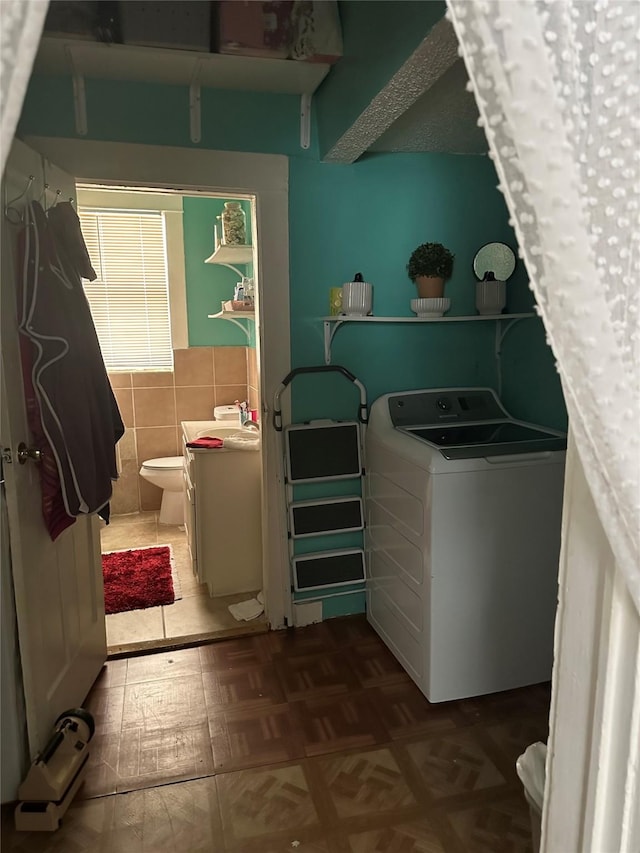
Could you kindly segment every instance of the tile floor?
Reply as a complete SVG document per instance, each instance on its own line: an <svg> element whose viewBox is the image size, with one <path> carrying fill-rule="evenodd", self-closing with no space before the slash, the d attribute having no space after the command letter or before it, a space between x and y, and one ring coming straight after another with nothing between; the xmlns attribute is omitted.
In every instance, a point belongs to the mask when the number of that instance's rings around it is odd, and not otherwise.
<svg viewBox="0 0 640 853"><path fill-rule="evenodd" d="M162 648L183 644L266 631L267 625L263 616L249 622L237 622L228 610L226 605L251 598L251 593L213 598L209 596L206 585L198 583L192 571L184 530L179 527L159 524L155 512L114 516L108 526L101 529L101 552L161 544L171 544L181 587L182 598L171 605L108 615L106 619L107 641L110 655Z"/></svg>
<svg viewBox="0 0 640 853"><path fill-rule="evenodd" d="M2 850L30 853L190 853L205 851L220 853L428 853L531 853L529 814L515 770L515 759L531 741L546 740L550 686L539 685L490 696L436 705L428 703L360 615L299 629L228 640L178 651L109 661L87 702L97 721L88 778L58 832L52 835L12 832L10 816L4 823Z"/></svg>

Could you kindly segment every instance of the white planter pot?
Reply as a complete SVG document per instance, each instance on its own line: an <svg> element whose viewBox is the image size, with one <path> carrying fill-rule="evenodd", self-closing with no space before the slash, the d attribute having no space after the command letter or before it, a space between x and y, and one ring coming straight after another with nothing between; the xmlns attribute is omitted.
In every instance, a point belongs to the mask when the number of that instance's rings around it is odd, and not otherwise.
<svg viewBox="0 0 640 853"><path fill-rule="evenodd" d="M494 281L482 281L476 283L476 307L480 315L491 315L500 314L506 306L506 281L492 280Z"/></svg>
<svg viewBox="0 0 640 853"><path fill-rule="evenodd" d="M342 306L341 313L348 315L365 316L372 313L372 287L371 283L358 281L354 281L343 284L342 289Z"/></svg>

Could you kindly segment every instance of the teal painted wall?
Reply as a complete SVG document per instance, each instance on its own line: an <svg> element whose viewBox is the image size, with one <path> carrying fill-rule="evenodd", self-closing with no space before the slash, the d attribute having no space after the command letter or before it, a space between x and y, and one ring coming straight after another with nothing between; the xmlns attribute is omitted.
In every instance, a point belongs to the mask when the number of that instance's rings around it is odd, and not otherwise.
<svg viewBox="0 0 640 853"><path fill-rule="evenodd" d="M321 157L325 155L386 84L426 36L432 27L445 13L447 5L441 0L344 0L339 5L344 47L344 55L321 86L314 98L314 106L318 114Z"/></svg>
<svg viewBox="0 0 640 853"><path fill-rule="evenodd" d="M201 94L202 142L194 146L190 139L188 87L131 82L122 82L87 79L85 83L89 134L87 138L97 140L243 151L257 153L294 154L299 157L318 158L317 134L313 131L311 147L306 151L300 150L300 98L296 95L242 92L203 89ZM35 75L30 82L18 130L19 137L31 134L70 137L76 137L71 77L46 77Z"/></svg>
<svg viewBox="0 0 640 853"><path fill-rule="evenodd" d="M477 249L486 242L501 241L516 245L491 161L486 157L433 154L385 154L366 157L348 167L292 159L290 165L290 226L292 363L296 366L323 363L322 316L328 314L328 289L349 280L357 270L373 285L374 314L385 316L412 316L409 302L417 294L405 271L411 251L423 241L441 242L455 253L454 273L445 290L452 302L449 315L475 315L475 281L471 262ZM341 327L334 338L333 361L350 369L366 386L370 400L392 391L452 385L496 385L496 367L493 355L495 323L489 321L453 324L354 324ZM516 415L559 426L564 420L564 406L538 318L520 322L508 334L503 352L505 395ZM355 389L341 377L320 376L294 380L294 419L355 416L357 404ZM508 310L530 311L533 301L521 263L508 285ZM528 397L535 386L535 405Z"/></svg>
<svg viewBox="0 0 640 853"><path fill-rule="evenodd" d="M224 208L224 201L230 199L203 197L183 197L183 230L185 257L185 277L187 301L188 334L190 346L219 346L224 345L247 346L249 342L243 332L232 323L219 319L209 319L207 315L217 313L221 308L221 302L232 298L235 285L240 279L234 271L225 266L203 263L212 254L214 246L214 224ZM243 199L242 204L246 216L248 241L251 241L251 225L250 202ZM255 345L252 321L245 321L252 335L251 339ZM247 275L251 275L252 265L246 265Z"/></svg>
<svg viewBox="0 0 640 853"><path fill-rule="evenodd" d="M373 284L374 315L411 317L410 301L417 293L405 270L412 249L424 241L442 242L455 253L454 273L445 290L452 303L449 315L475 315L475 279L471 264L478 248L489 241L503 241L517 248L503 199L497 190L495 170L489 158L435 154L371 155L347 167L290 159L290 253L292 366L323 364L323 317L329 313L329 289L351 279L358 270ZM333 341L333 363L347 367L365 384L370 403L383 393L427 387L483 384L497 389L493 320L435 324L354 324L342 326ZM503 347L503 398L514 415L559 427L566 426L563 401L539 318L522 320L509 331ZM299 421L315 418L356 418L359 399L356 388L339 374L299 376L293 382L293 419ZM533 300L521 262L508 284L508 311L532 311ZM331 548L362 547L362 536L358 533L297 541L294 548L296 554ZM365 593L358 592L324 599L323 618L365 611ZM324 485L323 494L359 494L358 481ZM309 499L312 495L296 487L295 499ZM319 594L313 592L295 595L296 601Z"/></svg>
<svg viewBox="0 0 640 853"><path fill-rule="evenodd" d="M376 314L410 316L409 300L416 294L404 271L411 250L421 242L437 239L457 254L453 278L446 288L453 301L451 313L475 313L471 261L475 249L487 241L500 239L516 247L491 161L482 157L429 154L365 156L351 167L319 163L316 130L309 152L299 148L299 101L296 96L205 91L203 99L203 146L290 155L290 192L292 359L294 365L322 362L322 316L328 313L328 289L350 279L360 269L374 284L374 310ZM483 383L495 385L496 372L492 354L493 330L491 324L342 327L335 340L334 360L341 361L366 380L370 399L384 392L433 384ZM189 146L186 90L179 87L87 80L89 138L153 144ZM516 416L563 428L567 422L560 386L539 320L522 321L508 333L503 350L504 400ZM195 237L187 239L189 332L191 344L242 343L242 333L223 321L208 321L226 289L236 283L233 271L200 264L201 246L208 255L214 220L207 208L208 200L196 199L185 215ZM19 135L75 136L70 78L32 78L19 127ZM306 415L317 389L321 409L337 396L335 409L356 407L354 395L330 379L317 380L312 390L294 388L295 415ZM528 310L533 303L521 263L508 286L508 310ZM214 333L210 325L225 327Z"/></svg>
<svg viewBox="0 0 640 853"><path fill-rule="evenodd" d="M290 192L289 203L291 339L292 367L323 363L322 321L328 310L328 289L349 280L359 270L374 286L374 314L411 317L409 302L416 292L406 273L406 264L413 248L425 241L441 241L456 254L454 273L445 293L452 299L451 315L475 314L475 280L471 267L474 252L486 242L499 240L516 245L492 163L484 157L431 154L385 154L366 156L350 167L319 163L316 132L309 152L299 149L298 98L286 96L209 92L203 98L203 142L199 147L290 155ZM365 383L370 401L385 392L463 384L496 386L496 367L493 355L494 322L351 326L342 327L334 340L334 363L343 363ZM161 145L189 146L187 90L167 86L88 81L89 138ZM567 425L560 386L539 319L519 322L508 334L503 347L504 401L515 416L559 427ZM213 245L214 199L185 199L185 252L187 256L189 333L193 346L222 342L242 343L232 328L214 332L209 324L221 325L225 322L206 320L235 282L235 273L203 264ZM70 80L35 81L30 86L20 126L20 135L75 136ZM358 400L353 385L335 376L293 381L293 418L355 416ZM521 263L508 285L508 311L530 310L533 301ZM364 595L360 594L326 600L324 616L364 610Z"/></svg>

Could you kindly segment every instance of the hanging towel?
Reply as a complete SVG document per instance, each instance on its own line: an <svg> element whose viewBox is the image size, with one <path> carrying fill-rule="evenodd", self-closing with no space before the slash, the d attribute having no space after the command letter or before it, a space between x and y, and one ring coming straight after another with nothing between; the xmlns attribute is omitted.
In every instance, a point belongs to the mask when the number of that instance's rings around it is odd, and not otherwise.
<svg viewBox="0 0 640 853"><path fill-rule="evenodd" d="M81 279L96 281L97 275L92 266L91 261L81 230L79 217L70 202L62 202L49 209L47 217L55 242L56 253L67 277L77 285L81 285Z"/></svg>
<svg viewBox="0 0 640 853"><path fill-rule="evenodd" d="M82 235L74 226L76 215L70 205L50 222L39 204L32 201L26 209L20 331L31 343L31 380L40 410L42 426L58 468L65 511L70 516L98 512L107 520L113 480L117 479L115 445L124 432L124 426L108 379L88 303L82 287L81 275L91 275L91 270L82 259L82 252L70 249ZM62 228L68 228L68 234L62 235Z"/></svg>
<svg viewBox="0 0 640 853"><path fill-rule="evenodd" d="M187 443L186 446L190 448L222 448L224 443L222 439L216 437L206 436L205 437L201 437Z"/></svg>

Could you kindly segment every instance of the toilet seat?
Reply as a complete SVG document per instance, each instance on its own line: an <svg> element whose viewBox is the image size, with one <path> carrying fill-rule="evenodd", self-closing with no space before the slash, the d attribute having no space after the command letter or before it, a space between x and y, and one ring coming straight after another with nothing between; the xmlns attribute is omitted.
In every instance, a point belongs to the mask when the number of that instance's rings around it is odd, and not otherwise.
<svg viewBox="0 0 640 853"><path fill-rule="evenodd" d="M173 456L171 457L167 457L150 459L143 462L142 467L151 469L166 470L172 470L181 469L183 466L183 456Z"/></svg>

